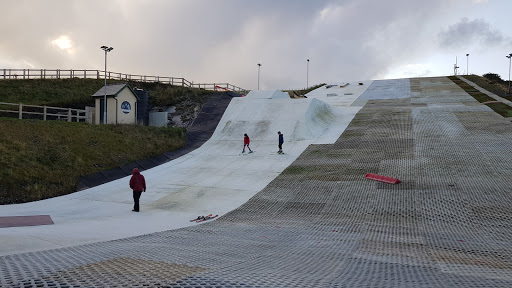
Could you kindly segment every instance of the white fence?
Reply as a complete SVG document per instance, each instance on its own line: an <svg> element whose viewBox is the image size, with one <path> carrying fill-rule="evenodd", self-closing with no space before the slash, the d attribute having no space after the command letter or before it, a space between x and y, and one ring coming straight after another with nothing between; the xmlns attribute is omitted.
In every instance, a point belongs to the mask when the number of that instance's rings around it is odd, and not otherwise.
<svg viewBox="0 0 512 288"><path fill-rule="evenodd" d="M17 114L19 119L23 119L23 114L32 115L39 115L38 118L47 121L49 117L56 120L65 120L69 122L75 121L78 122L81 120L88 122L92 121L92 116L90 111L77 109L45 106L28 105L11 103L0 102L0 112L3 112ZM13 107L15 109L3 109L10 106L17 106L17 109ZM36 108L34 109L29 109L32 111L24 110L28 108Z"/></svg>
<svg viewBox="0 0 512 288"><path fill-rule="evenodd" d="M98 79L104 79L105 75L105 70L88 70L84 69L80 70L70 69L0 69L0 79L64 79L69 78ZM157 82L179 86L218 91L232 91L243 94L247 94L248 90L242 88L228 83L214 83L208 84L198 83L194 83L183 78L139 75L126 74L122 73L107 71L107 79L126 81Z"/></svg>

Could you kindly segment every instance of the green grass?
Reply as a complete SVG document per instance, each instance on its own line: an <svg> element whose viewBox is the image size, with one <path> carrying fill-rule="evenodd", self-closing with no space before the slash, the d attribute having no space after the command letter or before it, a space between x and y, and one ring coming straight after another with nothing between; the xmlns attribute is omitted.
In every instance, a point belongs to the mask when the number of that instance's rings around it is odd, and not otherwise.
<svg viewBox="0 0 512 288"><path fill-rule="evenodd" d="M488 103L490 104L485 104L497 113L504 117L509 118L507 117L512 117L512 108L509 106L503 103Z"/></svg>
<svg viewBox="0 0 512 288"><path fill-rule="evenodd" d="M512 101L512 96L507 94L508 92L508 86L505 84L499 83L477 75L463 75L461 76L471 81L486 90L506 99Z"/></svg>
<svg viewBox="0 0 512 288"><path fill-rule="evenodd" d="M91 96L104 86L104 80L100 79L84 79L75 78L71 79L36 79L0 80L0 102L15 103L22 103L24 104L82 109L86 106L94 106L94 101ZM108 80L106 84L123 83L127 83L133 88L139 88L148 90L150 95L149 102L150 106L170 106L175 105L185 100L190 100L196 102L202 102L212 91L194 88L190 88L154 82L145 82Z"/></svg>
<svg viewBox="0 0 512 288"><path fill-rule="evenodd" d="M474 98L479 102L481 103L491 101L496 101L495 99L491 97L484 93L480 92L477 92L473 93L467 93L470 95Z"/></svg>
<svg viewBox="0 0 512 288"><path fill-rule="evenodd" d="M180 128L161 128L130 125L93 125L81 123L73 123L56 121L20 120L0 117L0 168L0 204L19 203L44 199L74 192L80 176L89 174L112 168L141 159L154 156L180 148L185 144L185 130Z"/></svg>

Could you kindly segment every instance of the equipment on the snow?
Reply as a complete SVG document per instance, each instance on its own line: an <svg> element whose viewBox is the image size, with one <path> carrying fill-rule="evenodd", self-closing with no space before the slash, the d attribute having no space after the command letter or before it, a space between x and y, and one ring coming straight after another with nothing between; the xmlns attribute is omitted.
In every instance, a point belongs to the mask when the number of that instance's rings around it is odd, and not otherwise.
<svg viewBox="0 0 512 288"><path fill-rule="evenodd" d="M197 223L213 219L214 218L218 217L218 215L210 216L212 215L208 216L207 216L200 220L197 220L196 223Z"/></svg>
<svg viewBox="0 0 512 288"><path fill-rule="evenodd" d="M199 216L195 219L190 220L190 222L201 220L207 217L209 217L213 215L211 214L210 214L206 216Z"/></svg>
<svg viewBox="0 0 512 288"><path fill-rule="evenodd" d="M375 174L371 173L368 173L364 176L368 179L369 179L386 183L391 184L398 184L402 182L399 179L392 177Z"/></svg>
<svg viewBox="0 0 512 288"><path fill-rule="evenodd" d="M218 215L208 214L210 215L203 216L199 216L195 219L190 220L190 222L195 222L197 223L205 221L218 217Z"/></svg>

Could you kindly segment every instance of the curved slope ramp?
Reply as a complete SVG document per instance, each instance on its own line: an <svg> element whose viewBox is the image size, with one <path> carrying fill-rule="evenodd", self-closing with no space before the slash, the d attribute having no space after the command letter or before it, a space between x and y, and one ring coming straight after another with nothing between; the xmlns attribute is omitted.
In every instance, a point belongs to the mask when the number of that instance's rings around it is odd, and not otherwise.
<svg viewBox="0 0 512 288"><path fill-rule="evenodd" d="M238 207L262 189L298 157L312 143L333 143L347 126L360 107L334 107L318 99L290 99L287 94L279 91L254 91L245 97L232 99L211 138L199 148L179 158L143 172L148 188L141 198L141 213L132 213L133 201L131 191L128 186L129 176L95 187L64 196L31 203L1 206L0 216L50 215L55 225L10 228L0 229L0 255L26 251L33 251L122 238L194 225L189 220L201 215L216 214L222 215ZM242 155L244 132L251 137L251 147L256 153ZM278 130L285 136L284 155L277 154ZM353 102L357 97L351 96Z"/></svg>

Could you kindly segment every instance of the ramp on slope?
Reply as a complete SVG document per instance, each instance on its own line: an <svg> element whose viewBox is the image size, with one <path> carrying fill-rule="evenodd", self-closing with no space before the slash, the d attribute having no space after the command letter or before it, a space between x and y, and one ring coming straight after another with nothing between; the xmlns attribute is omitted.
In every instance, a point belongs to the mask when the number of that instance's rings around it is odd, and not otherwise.
<svg viewBox="0 0 512 288"><path fill-rule="evenodd" d="M133 204L132 194L128 186L129 176L102 185L64 196L31 203L3 206L0 212L0 216L50 215L56 224L48 226L19 227L0 229L0 255L26 251L33 251L122 238L194 225L188 220L212 213L222 215L240 206L277 176L311 144L332 143L339 137L360 107L348 107L364 90L359 90L346 99L339 97L347 106L335 106L325 103L326 96L320 95L306 99L290 99L286 93L279 91L253 91L245 97L232 99L211 138L199 148L179 158L143 172L148 188L141 198L141 213L131 212ZM244 132L251 136L251 147L256 153L241 156ZM277 155L278 131L282 131L285 138L284 149L285 155Z"/></svg>

